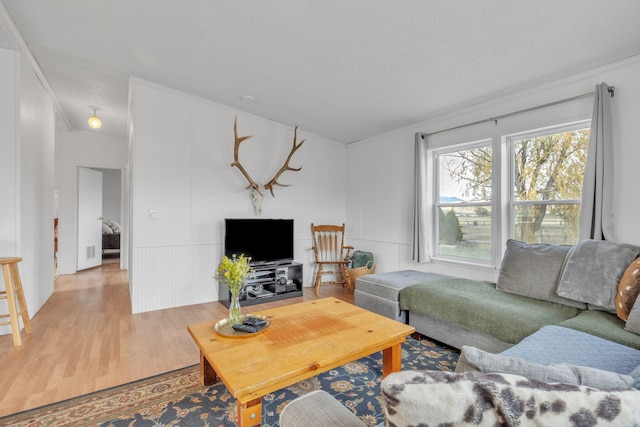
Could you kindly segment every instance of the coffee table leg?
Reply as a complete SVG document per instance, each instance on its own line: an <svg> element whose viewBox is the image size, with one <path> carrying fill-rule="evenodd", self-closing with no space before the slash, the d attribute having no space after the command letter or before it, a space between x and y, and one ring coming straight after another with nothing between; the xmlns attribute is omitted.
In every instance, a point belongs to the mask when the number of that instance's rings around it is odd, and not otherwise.
<svg viewBox="0 0 640 427"><path fill-rule="evenodd" d="M402 353L401 342L383 350L383 376L387 377L386 376L391 373L400 371L402 366L401 361Z"/></svg>
<svg viewBox="0 0 640 427"><path fill-rule="evenodd" d="M215 384L218 380L217 375L215 371L201 351L200 356L200 381L203 386L207 386Z"/></svg>
<svg viewBox="0 0 640 427"><path fill-rule="evenodd" d="M262 398L258 398L244 403L237 402L237 413L238 427L252 427L261 425L262 403Z"/></svg>

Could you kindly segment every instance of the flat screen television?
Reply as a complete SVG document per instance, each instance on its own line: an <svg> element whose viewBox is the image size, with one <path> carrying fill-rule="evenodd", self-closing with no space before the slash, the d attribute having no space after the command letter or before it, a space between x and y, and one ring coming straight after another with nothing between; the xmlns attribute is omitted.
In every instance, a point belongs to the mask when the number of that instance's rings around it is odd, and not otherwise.
<svg viewBox="0 0 640 427"><path fill-rule="evenodd" d="M294 224L293 219L273 219L227 218L225 222L224 253L230 258L234 253L238 256L242 254L252 258L252 264L256 265L281 261L292 261L294 257Z"/></svg>

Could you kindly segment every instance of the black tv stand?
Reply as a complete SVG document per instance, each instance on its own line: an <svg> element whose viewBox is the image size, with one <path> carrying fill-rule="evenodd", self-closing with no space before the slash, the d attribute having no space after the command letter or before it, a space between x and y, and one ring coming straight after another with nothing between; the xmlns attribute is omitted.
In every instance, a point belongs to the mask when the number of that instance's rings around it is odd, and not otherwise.
<svg viewBox="0 0 640 427"><path fill-rule="evenodd" d="M255 272L254 278L248 280L240 293L240 306L247 306L296 297L304 295L302 289L303 285L302 264L291 260L284 260L262 263L257 263L252 266ZM227 287L220 281L218 281L218 294L219 300L225 307L229 307L230 299L230 293Z"/></svg>
<svg viewBox="0 0 640 427"><path fill-rule="evenodd" d="M289 265L294 263L294 261L292 260L275 260L271 261L261 261L255 262L250 264L254 269L266 267L276 266L283 265Z"/></svg>

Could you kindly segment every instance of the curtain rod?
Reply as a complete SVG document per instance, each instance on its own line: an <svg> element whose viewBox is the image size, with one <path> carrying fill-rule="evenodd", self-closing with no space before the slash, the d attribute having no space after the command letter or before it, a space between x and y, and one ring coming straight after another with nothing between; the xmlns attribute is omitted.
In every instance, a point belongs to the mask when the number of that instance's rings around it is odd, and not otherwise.
<svg viewBox="0 0 640 427"><path fill-rule="evenodd" d="M493 121L496 125L498 120L515 115L540 109L553 106L560 104L595 95L595 91L584 94L579 95L532 107L497 116L461 125L460 125L430 133L423 133L422 138L444 132L458 129L483 123L490 121ZM615 94L615 86L608 86L608 91L613 98Z"/></svg>

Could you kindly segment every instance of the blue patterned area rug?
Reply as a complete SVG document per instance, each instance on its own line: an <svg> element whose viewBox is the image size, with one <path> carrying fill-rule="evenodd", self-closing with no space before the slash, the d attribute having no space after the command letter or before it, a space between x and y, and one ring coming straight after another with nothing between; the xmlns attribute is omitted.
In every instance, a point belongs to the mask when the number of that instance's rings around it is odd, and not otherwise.
<svg viewBox="0 0 640 427"><path fill-rule="evenodd" d="M158 427L171 426L190 427L217 427L236 426L235 400L221 382L204 389L200 386L198 365L179 370L6 417L0 419L0 426L33 427L47 426ZM373 426L383 421L379 390L382 374L382 353L376 353L265 396L263 400L263 427L279 426L278 420L281 410L290 400L314 390L324 389L338 399L367 425ZM402 348L402 360L403 370L454 370L460 353L456 350L425 339L418 341L408 337Z"/></svg>

